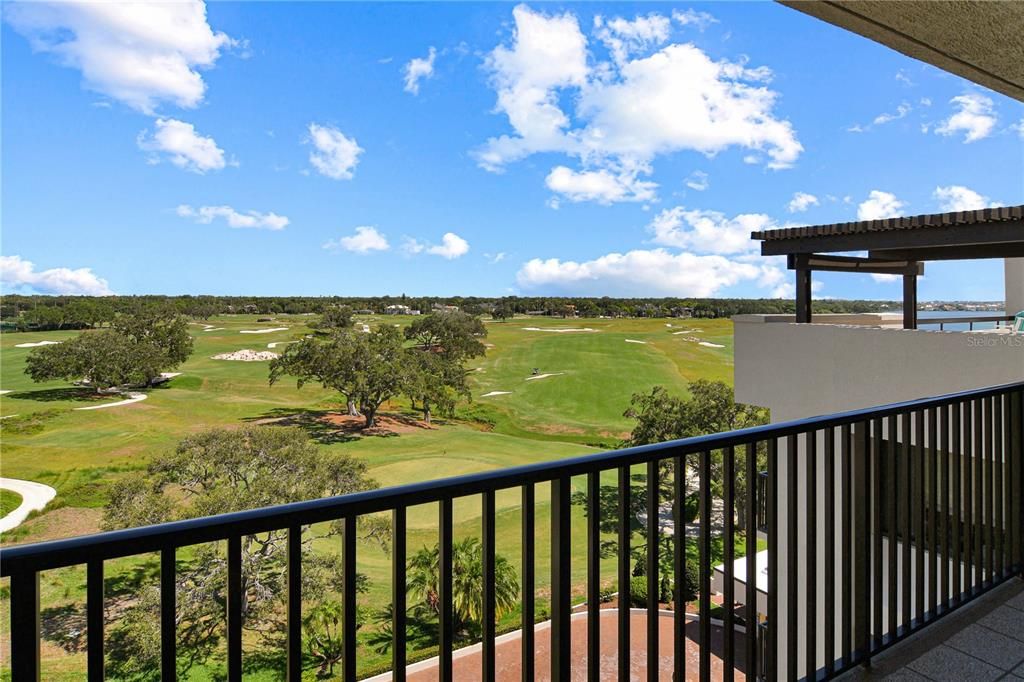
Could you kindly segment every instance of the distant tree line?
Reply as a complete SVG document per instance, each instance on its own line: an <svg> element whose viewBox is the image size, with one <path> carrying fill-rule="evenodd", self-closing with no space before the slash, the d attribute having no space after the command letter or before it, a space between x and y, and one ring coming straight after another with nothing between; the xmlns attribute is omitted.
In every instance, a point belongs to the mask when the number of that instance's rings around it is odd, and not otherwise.
<svg viewBox="0 0 1024 682"><path fill-rule="evenodd" d="M354 314L383 314L389 306L404 305L427 314L443 306L454 306L471 315L490 315L498 319L506 319L520 313L561 317L680 317L719 318L740 314L795 313L794 301L782 299L697 298L532 297L528 296L487 297L413 297L405 296L350 297L338 296L312 297L294 296L266 297L182 295L178 296L109 296L105 297L20 295L4 295L0 308L0 321L5 329L24 331L69 330L109 326L121 314L137 314L140 309L155 307L197 319L226 314L296 315L321 314L344 307ZM897 309L900 304L894 301L838 300L814 300L814 311L818 313L863 313Z"/></svg>

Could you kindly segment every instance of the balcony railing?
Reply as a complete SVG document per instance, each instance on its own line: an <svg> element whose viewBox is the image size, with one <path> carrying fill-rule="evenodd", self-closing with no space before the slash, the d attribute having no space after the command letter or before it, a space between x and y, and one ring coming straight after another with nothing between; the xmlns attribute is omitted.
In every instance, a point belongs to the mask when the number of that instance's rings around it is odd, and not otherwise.
<svg viewBox="0 0 1024 682"><path fill-rule="evenodd" d="M918 326L931 326L938 325L940 331L944 331L947 325L959 326L964 324L968 325L968 331L975 331L975 325L983 325L983 328L1010 328L1014 320L1014 315L978 315L980 316L924 317L918 316L917 322Z"/></svg>
<svg viewBox="0 0 1024 682"><path fill-rule="evenodd" d="M599 486L604 473L617 479L617 587L621 606L629 605L635 466L645 471L647 537L663 536L672 548L672 576L684 576L688 545L695 541L699 563L697 628L693 637L686 628L684 580L673 580L672 671L676 680L687 679L686 648L699 647L698 667L689 675L710 680L713 655L720 659L722 676L771 679L830 678L862 662L1022 570L1024 545L1023 382L910 402L418 484L0 550L0 573L11 578L11 667L14 681L40 679L40 571L84 564L87 568L87 665L90 680L104 678L104 561L151 552L160 552L162 680L174 680L176 673L175 551L199 543L226 541L228 564L226 629L228 680L241 680L243 592L241 538L287 528L287 676L298 681L302 671L301 541L306 525L341 520L343 529L343 680L356 680L356 522L359 515L391 513L393 525L393 679L406 679L406 513L412 505L437 504L439 547L439 679L453 679L453 504L456 499L477 498L481 506L483 567L481 678L495 680L495 494L512 488L522 493L522 680L534 680L537 486L551 485L550 677L568 681L573 667L593 681L609 675L630 679L630 609L617 609L617 671L601 671ZM586 657L571 658L571 480L586 479ZM646 542L646 676L653 681L659 676L659 542ZM767 575L765 609L758 608L757 515L766 503ZM720 640L712 642L712 570L724 573ZM700 491L695 533L687 534L684 498L694 482ZM659 489L671 491L672 533L659 526ZM713 568L714 534L722 537L721 568ZM759 486L759 458L767 461L767 485ZM737 589L736 563L748 577ZM721 502L721 528L711 528L718 507Z"/></svg>

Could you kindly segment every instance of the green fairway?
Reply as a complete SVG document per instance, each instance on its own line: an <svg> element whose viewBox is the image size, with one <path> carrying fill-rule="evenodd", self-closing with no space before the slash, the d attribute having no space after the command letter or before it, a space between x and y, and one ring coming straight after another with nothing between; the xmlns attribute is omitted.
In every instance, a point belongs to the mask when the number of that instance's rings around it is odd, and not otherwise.
<svg viewBox="0 0 1024 682"><path fill-rule="evenodd" d="M43 482L59 492L47 509L4 537L4 543L34 541L97 531L110 483L129 471L143 469L156 454L171 450L185 435L214 426L231 426L256 421L293 418L329 450L361 457L382 487L587 454L618 445L632 426L623 415L632 394L660 385L680 394L694 378L720 379L732 384L732 324L726 320L516 318L503 322L488 322L487 355L472 363L472 402L459 407L456 419L435 421L434 428L408 428L395 435L363 437L331 431L318 418L339 406L339 396L312 384L298 390L289 378L270 388L267 382L268 363L215 360L211 356L243 349L268 350L267 345L297 339L309 332L306 316L278 316L272 323L241 316L221 316L189 327L196 343L193 355L165 385L148 390L145 401L101 409L75 409L117 402L121 397L97 397L88 390L60 382L33 384L23 372L29 350L15 345L70 338L77 332L9 333L1 334L0 408L3 455L0 472L4 476ZM358 566L370 582L359 603L375 612L390 602L390 557L376 546L360 544ZM497 494L497 548L518 568L521 537L520 490L514 489ZM78 567L48 574L42 582L42 608L79 610L84 599L84 569ZM550 578L549 491L545 484L537 488L537 588L541 604ZM85 657L46 641L43 652L48 679L78 679ZM409 552L436 543L437 507L432 505L409 510ZM480 498L456 500L455 529L457 538L480 534ZM582 589L586 551L583 514L573 507L573 580ZM360 673L386 669L388 657L361 645ZM111 575L141 564L153 572L155 557L109 562ZM411 318L377 316L357 320L371 324L407 324ZM0 600L0 634L6 638L8 594ZM383 406L382 412L412 414L404 400ZM337 552L337 538L315 542L316 551ZM614 556L605 561L605 578L614 576ZM278 328L288 330L244 335L240 331ZM531 329L593 329L586 332L538 331ZM512 628L517 614L508 614L502 624ZM196 680L216 671L199 667Z"/></svg>

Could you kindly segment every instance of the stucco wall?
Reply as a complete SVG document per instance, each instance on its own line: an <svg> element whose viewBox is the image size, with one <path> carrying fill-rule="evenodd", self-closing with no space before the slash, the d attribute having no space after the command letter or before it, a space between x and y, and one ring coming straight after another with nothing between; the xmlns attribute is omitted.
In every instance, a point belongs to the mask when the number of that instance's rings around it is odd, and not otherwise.
<svg viewBox="0 0 1024 682"><path fill-rule="evenodd" d="M735 384L737 400L769 408L773 423L1024 380L1024 336L857 326L838 324L793 324L790 316L766 315L735 316ZM877 316L862 316L868 324L878 324ZM850 322L850 316L840 316L835 321Z"/></svg>

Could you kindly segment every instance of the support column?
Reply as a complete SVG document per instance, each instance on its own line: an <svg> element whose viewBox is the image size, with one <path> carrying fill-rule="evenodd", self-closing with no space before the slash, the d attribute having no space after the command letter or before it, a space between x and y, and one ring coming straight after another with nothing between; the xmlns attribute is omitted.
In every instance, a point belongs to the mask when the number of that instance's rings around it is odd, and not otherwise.
<svg viewBox="0 0 1024 682"><path fill-rule="evenodd" d="M912 266L903 276L903 329L917 329L917 264L915 261Z"/></svg>
<svg viewBox="0 0 1024 682"><path fill-rule="evenodd" d="M802 261L798 259L797 269L795 269L796 285L796 323L811 323L811 299L812 279L811 270L806 267L800 267ZM806 260L804 259L802 264L806 265Z"/></svg>

